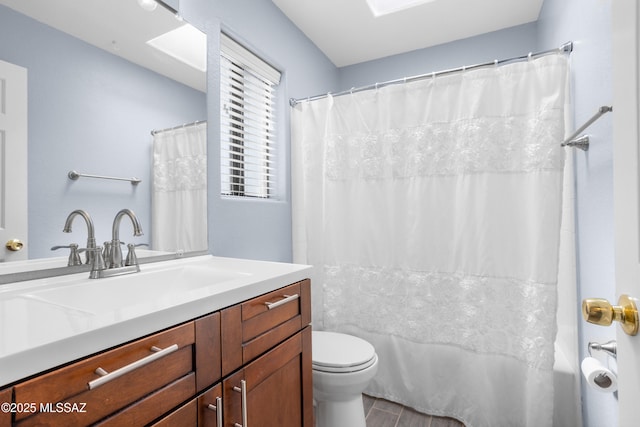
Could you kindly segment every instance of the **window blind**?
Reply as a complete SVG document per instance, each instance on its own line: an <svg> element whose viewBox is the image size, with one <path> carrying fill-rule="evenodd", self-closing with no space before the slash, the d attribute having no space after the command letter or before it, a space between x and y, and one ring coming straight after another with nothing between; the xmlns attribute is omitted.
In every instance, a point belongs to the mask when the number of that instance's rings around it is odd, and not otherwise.
<svg viewBox="0 0 640 427"><path fill-rule="evenodd" d="M221 86L220 90L221 104L221 193L225 195L267 198L274 197L276 172L275 139L275 100L276 88L280 80L280 73L254 54L227 36L221 34Z"/></svg>

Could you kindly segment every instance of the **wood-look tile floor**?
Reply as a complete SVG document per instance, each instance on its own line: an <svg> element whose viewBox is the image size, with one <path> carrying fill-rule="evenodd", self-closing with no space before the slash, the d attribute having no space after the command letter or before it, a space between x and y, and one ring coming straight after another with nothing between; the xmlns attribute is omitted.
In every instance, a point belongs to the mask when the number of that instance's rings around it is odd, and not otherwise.
<svg viewBox="0 0 640 427"><path fill-rule="evenodd" d="M385 400L363 395L363 400L367 427L464 427L464 424L457 420L450 418L427 415L420 413L396 403Z"/></svg>

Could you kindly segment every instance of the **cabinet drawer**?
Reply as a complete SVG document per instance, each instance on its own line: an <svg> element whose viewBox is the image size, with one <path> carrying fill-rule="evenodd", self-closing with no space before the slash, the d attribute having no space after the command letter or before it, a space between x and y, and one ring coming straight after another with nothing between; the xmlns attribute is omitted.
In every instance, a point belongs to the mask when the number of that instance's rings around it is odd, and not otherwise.
<svg viewBox="0 0 640 427"><path fill-rule="evenodd" d="M156 423L152 424L153 427L197 427L197 400L193 399L178 409ZM120 424L123 425L132 425L130 424Z"/></svg>
<svg viewBox="0 0 640 427"><path fill-rule="evenodd" d="M153 421L160 415L167 413L195 394L195 375L192 373L185 376L165 387L138 401L96 425L100 427L112 427L145 425ZM157 425L186 425L193 426L196 424L188 424L166 423ZM181 414L186 417L186 411L181 411ZM170 418L168 415L165 420Z"/></svg>
<svg viewBox="0 0 640 427"><path fill-rule="evenodd" d="M255 298L222 311L221 316L222 348L222 371L225 375L254 359L302 329L311 322L310 297L310 281L307 279Z"/></svg>
<svg viewBox="0 0 640 427"><path fill-rule="evenodd" d="M43 404L51 404L54 408L58 402L63 402L66 407L77 408L77 411L43 412L27 417L28 414L17 414L16 420L22 425L71 425L78 426L93 423L125 407L187 375L194 372L194 349L195 335L193 321L185 324L80 361L19 384L14 387L16 402ZM96 373L99 368L113 374L102 376ZM101 378L102 384L94 382Z"/></svg>

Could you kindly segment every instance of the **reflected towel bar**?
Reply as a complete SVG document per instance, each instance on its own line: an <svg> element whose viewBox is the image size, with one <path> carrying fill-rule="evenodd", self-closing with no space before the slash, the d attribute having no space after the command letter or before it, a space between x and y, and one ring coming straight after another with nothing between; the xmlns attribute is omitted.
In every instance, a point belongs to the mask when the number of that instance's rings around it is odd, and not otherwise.
<svg viewBox="0 0 640 427"><path fill-rule="evenodd" d="M574 147L587 151L589 147L589 135L584 135L578 138L576 137L580 134L593 123L606 113L614 111L612 106L601 106L598 110L598 112L588 120L569 137L563 142L562 142L561 146L565 146Z"/></svg>
<svg viewBox="0 0 640 427"><path fill-rule="evenodd" d="M69 179L74 180L78 180L79 177L84 177L102 179L114 180L129 181L133 185L138 185L142 180L134 177L130 178L125 178L105 176L79 173L73 170L68 173Z"/></svg>

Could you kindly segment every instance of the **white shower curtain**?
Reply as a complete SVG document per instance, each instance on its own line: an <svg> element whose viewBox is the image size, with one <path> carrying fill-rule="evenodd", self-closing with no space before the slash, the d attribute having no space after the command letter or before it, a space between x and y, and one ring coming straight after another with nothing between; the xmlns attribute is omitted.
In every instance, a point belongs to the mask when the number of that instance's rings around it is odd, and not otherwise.
<svg viewBox="0 0 640 427"><path fill-rule="evenodd" d="M568 63L565 55L554 54L507 65L478 69L298 104L292 110L294 261L314 265L314 328L348 332L369 340L376 348L380 361L380 370L367 392L432 414L456 417L470 427L550 426L553 408L553 369L556 326L556 289L564 155L560 144L563 140Z"/></svg>
<svg viewBox="0 0 640 427"><path fill-rule="evenodd" d="M207 156L206 152L207 130L206 121L198 124L155 133L153 144L152 225L152 249L172 252L183 251L207 250Z"/></svg>

